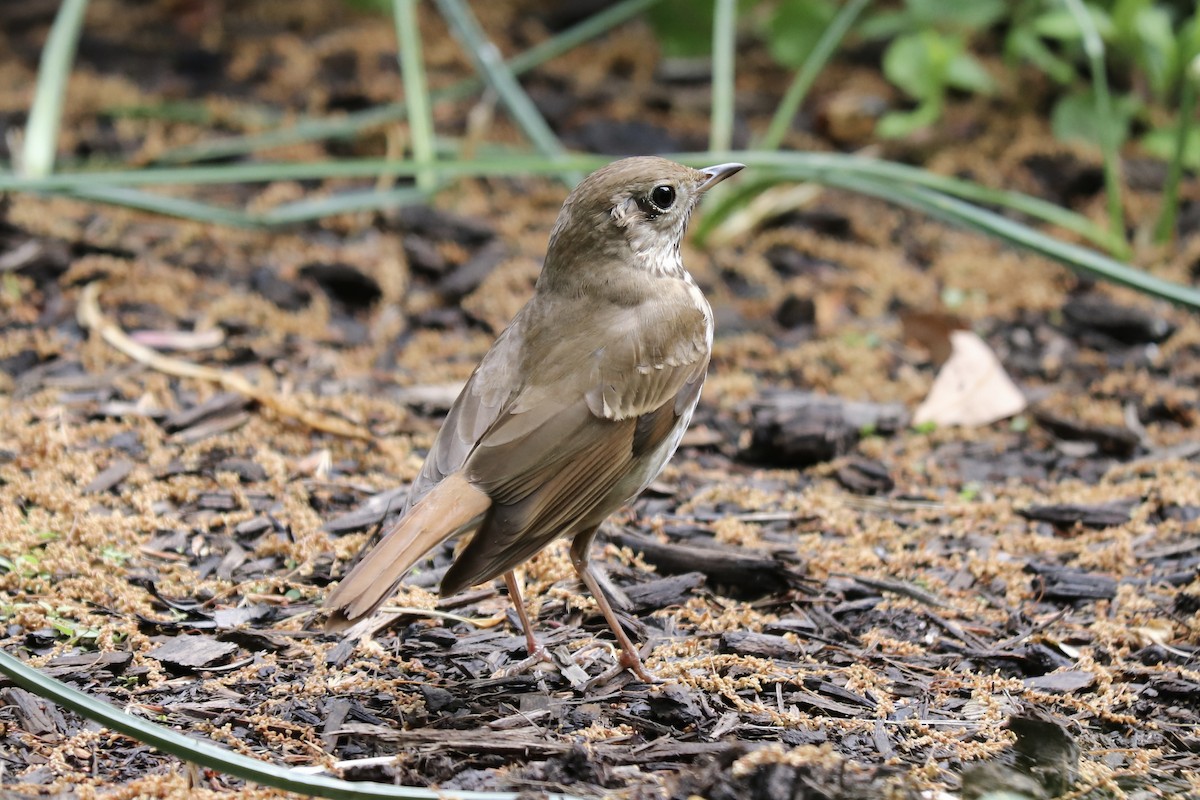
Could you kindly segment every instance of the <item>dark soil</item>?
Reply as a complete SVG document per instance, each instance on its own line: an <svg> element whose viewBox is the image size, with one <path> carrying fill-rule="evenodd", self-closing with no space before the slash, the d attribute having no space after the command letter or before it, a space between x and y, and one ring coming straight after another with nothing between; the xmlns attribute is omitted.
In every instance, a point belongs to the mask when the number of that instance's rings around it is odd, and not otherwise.
<svg viewBox="0 0 1200 800"><path fill-rule="evenodd" d="M527 596L554 663L530 667L502 585L439 601L430 590L451 559L450 545L432 555L362 640L323 635L317 610L328 588L401 497L458 386L529 292L565 187L545 179L493 179L455 183L432 206L342 217L271 233L210 226L61 198L9 195L0 214L0 645L43 670L133 713L274 763L340 769L345 777L461 789L565 791L586 796L748 798L975 797L997 786L1022 787L1028 796L1181 797L1200 791L1200 578L1200 324L1195 317L1128 292L1093 285L1042 259L851 194L823 191L684 255L718 315L713 368L685 446L654 487L612 520L595 556L628 599L626 618L661 686L614 672L610 634L557 544L523 570ZM174 146L287 119L396 101L402 94L391 22L341 3L93 2L69 90L64 157L149 165ZM662 79L653 33L638 20L535 71L523 82L564 141L601 153L705 146L708 87ZM0 682L0 785L20 796L273 796L169 758ZM956 100L934 133L878 148L881 155L1047 197L1103 220L1098 154L1050 138L1041 87L1030 83L990 100ZM1025 414L981 428L914 428L907 424L944 358L944 328L964 324L982 335L1032 402ZM852 114L902 104L871 64L835 63L824 72L786 145L798 149L854 149L869 144ZM8 131L22 128L53 2L0 6L0 120ZM567 23L546 3L476 2L484 27L510 56ZM763 131L787 78L750 39L738 57L739 130ZM350 186L344 180L166 191L257 209ZM387 125L353 140L285 147L266 156L296 160L400 153L404 129ZM471 73L430 4L421 5L431 82L441 87ZM1185 226L1172 248L1138 250L1136 262L1164 277L1195 282L1200 234ZM177 360L211 368L210 377L180 377L128 358L99 333L121 330ZM1160 186L1132 167L1126 210L1135 241L1154 223ZM461 136L475 100L436 108L439 133ZM118 111L180 101L206 113L202 122ZM519 146L519 134L498 110L487 140ZM1200 186L1189 177L1184 199L1197 208Z"/></svg>

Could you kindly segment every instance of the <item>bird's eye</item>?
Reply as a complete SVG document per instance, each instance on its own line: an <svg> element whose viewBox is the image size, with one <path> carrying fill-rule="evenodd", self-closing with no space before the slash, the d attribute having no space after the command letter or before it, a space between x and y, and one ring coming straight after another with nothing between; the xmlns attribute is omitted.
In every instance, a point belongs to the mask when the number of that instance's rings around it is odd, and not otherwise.
<svg viewBox="0 0 1200 800"><path fill-rule="evenodd" d="M655 187L651 192L649 198L652 204L660 210L664 211L670 208L675 200L676 194L674 189L669 185L664 184Z"/></svg>

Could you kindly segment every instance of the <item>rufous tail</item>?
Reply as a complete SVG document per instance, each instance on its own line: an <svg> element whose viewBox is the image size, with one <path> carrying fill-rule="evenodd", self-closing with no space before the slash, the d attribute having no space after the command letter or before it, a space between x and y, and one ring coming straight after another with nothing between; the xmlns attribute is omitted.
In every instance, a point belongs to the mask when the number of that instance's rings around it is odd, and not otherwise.
<svg viewBox="0 0 1200 800"><path fill-rule="evenodd" d="M407 571L429 551L485 513L491 504L489 496L473 486L458 472L446 477L408 510L363 557L326 598L324 606L330 613L324 629L329 632L341 631L373 613L390 597Z"/></svg>

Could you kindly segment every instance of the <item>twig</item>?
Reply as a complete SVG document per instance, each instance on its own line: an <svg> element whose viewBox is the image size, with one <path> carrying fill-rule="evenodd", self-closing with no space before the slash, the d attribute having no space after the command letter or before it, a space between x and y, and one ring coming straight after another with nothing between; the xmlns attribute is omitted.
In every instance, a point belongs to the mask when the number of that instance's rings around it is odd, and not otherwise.
<svg viewBox="0 0 1200 800"><path fill-rule="evenodd" d="M315 430L352 439L368 440L373 437L367 430L345 420L308 409L252 384L240 375L166 356L133 340L117 325L103 315L98 302L100 282L92 282L82 289L77 310L77 318L81 326L97 333L111 346L134 360L162 373L177 377L192 378L214 382L228 390L242 394L281 416L294 419Z"/></svg>

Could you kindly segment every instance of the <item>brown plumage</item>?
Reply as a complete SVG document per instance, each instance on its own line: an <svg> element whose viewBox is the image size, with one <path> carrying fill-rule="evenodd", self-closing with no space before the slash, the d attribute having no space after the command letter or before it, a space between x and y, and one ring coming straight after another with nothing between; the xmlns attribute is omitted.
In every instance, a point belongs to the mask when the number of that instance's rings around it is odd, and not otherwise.
<svg viewBox="0 0 1200 800"><path fill-rule="evenodd" d="M589 176L568 197L551 234L545 263L533 296L484 356L450 411L412 487L405 512L327 598L328 630L340 630L375 611L393 592L404 575L426 552L457 533L472 533L439 587L444 596L504 575L523 624L531 654L538 650L511 571L559 536L572 536L572 560L622 647L622 663L644 679L650 678L589 568L589 546L602 520L648 486L674 452L694 410L706 372L712 340L712 315L707 303L679 259L679 246L689 215L705 190L742 168L732 163L697 171L660 158L631 158L612 163Z"/></svg>

